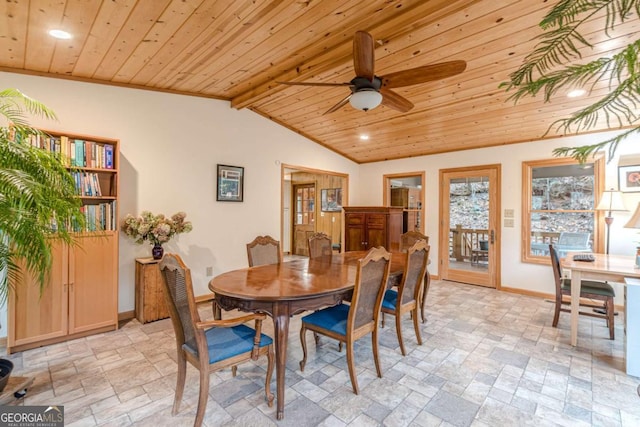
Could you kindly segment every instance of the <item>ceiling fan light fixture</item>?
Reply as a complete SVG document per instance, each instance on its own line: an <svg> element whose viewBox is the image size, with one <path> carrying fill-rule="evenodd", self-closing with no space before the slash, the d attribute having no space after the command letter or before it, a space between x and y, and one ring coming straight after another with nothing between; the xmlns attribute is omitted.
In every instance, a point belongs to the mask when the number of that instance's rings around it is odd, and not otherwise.
<svg viewBox="0 0 640 427"><path fill-rule="evenodd" d="M358 91L352 94L349 100L349 102L353 108L364 111L367 111L375 108L381 104L382 100L382 96L379 92L374 89L365 88Z"/></svg>

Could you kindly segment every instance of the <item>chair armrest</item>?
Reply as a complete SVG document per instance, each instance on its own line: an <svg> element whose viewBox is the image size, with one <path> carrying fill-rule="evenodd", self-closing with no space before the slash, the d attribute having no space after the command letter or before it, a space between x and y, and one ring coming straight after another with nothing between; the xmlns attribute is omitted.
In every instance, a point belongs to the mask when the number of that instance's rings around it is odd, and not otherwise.
<svg viewBox="0 0 640 427"><path fill-rule="evenodd" d="M217 320L213 319L205 321L198 322L195 324L196 328L201 329L206 329L212 327L231 327L240 325L249 321L255 320L260 322L266 318L266 315L262 314L251 314L243 316L229 319L225 319Z"/></svg>

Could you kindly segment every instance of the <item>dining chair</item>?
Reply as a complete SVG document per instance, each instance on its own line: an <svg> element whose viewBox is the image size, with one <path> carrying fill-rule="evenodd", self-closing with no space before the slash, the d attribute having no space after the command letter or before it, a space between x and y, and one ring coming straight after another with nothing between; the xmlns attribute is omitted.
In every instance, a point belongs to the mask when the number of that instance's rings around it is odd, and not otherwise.
<svg viewBox="0 0 640 427"><path fill-rule="evenodd" d="M600 314L590 311L578 311L582 315L606 319L611 341L615 339L614 328L614 313L615 315L614 302L615 292L612 286L606 282L587 280L581 280L580 302L580 306L593 308L604 309L604 314ZM562 297L571 295L571 279L564 278L561 267L559 258L558 251L554 245L550 244L549 249L555 282L555 308L552 326L557 327L560 312L570 312L570 308L563 308L562 305L570 305L570 302ZM599 303L595 303L584 301L582 299L594 301L599 301Z"/></svg>
<svg viewBox="0 0 640 427"><path fill-rule="evenodd" d="M332 242L330 237L326 233L318 232L311 235L308 239L308 247L309 257L311 259L324 257L332 255Z"/></svg>
<svg viewBox="0 0 640 427"><path fill-rule="evenodd" d="M247 251L249 267L271 264L278 264L282 263L282 253L280 247L280 242L274 239L270 235L258 236L251 242L247 244Z"/></svg>
<svg viewBox="0 0 640 427"><path fill-rule="evenodd" d="M401 282L397 290L391 288L385 292L381 308L382 313L390 314L395 316L396 330L399 343L402 355L406 355L401 326L402 315L410 312L412 316L416 338L419 346L422 342L418 321L418 303L421 292L421 286L424 281L430 249L425 240L418 240L407 250L405 266Z"/></svg>
<svg viewBox="0 0 640 427"><path fill-rule="evenodd" d="M249 267L272 264L280 264L282 261L282 253L280 249L280 242L274 239L270 235L259 236L246 245L248 258ZM212 308L214 319L221 319L222 314L221 309L218 305L214 297L212 304Z"/></svg>
<svg viewBox="0 0 640 427"><path fill-rule="evenodd" d="M429 237L417 231L409 231L401 235L401 251L405 251L412 246L419 240L425 240L428 245L429 241ZM418 299L420 306L420 311L422 323L426 322L425 312L426 300L430 284L430 275L427 269L421 289L421 293Z"/></svg>
<svg viewBox="0 0 640 427"><path fill-rule="evenodd" d="M358 394L359 390L355 372L354 357L354 342L367 334L372 333L373 356L378 377L382 377L378 353L378 323L382 301L389 275L391 254L382 247L371 248L363 258L358 261L352 299L350 304L340 304L319 310L302 318L302 324L300 335L303 352L303 358L300 363L300 368L303 372L307 358L306 331L310 330L317 334L321 334L345 343L348 369L354 393ZM316 346L319 338L315 338Z"/></svg>
<svg viewBox="0 0 640 427"><path fill-rule="evenodd" d="M178 413L185 385L187 361L200 371L198 404L194 426L201 426L209 395L209 373L230 367L235 377L238 363L250 360L257 360L259 356L266 355L268 361L265 384L265 392L268 405L272 406L274 397L269 388L274 366L274 346L270 337L261 333L262 320L266 317L262 314L252 314L230 319L201 321L194 296L190 271L179 256L175 254L165 254L159 266L163 280L165 295L176 337L178 373L172 415ZM255 321L255 329L243 324L250 321Z"/></svg>

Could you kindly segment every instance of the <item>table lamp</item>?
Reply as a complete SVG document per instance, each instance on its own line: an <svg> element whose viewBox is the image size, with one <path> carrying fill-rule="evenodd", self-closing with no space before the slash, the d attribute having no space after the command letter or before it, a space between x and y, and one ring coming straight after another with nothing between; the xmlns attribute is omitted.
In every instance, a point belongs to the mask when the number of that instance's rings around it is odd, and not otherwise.
<svg viewBox="0 0 640 427"><path fill-rule="evenodd" d="M623 226L626 228L633 228L640 229L640 201L634 213L628 222ZM637 250L635 258L635 264L636 268L640 268L640 241L637 244Z"/></svg>
<svg viewBox="0 0 640 427"><path fill-rule="evenodd" d="M607 216L605 216L606 232L606 254L609 254L610 228L613 221L613 218L611 214L612 211L627 211L622 201L621 192L613 189L603 191L599 203L595 209L601 211L607 211Z"/></svg>

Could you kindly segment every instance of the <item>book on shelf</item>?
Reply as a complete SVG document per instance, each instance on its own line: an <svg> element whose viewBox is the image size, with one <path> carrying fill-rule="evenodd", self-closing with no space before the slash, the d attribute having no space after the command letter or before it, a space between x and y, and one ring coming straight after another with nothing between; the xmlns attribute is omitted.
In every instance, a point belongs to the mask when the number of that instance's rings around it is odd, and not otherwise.
<svg viewBox="0 0 640 427"><path fill-rule="evenodd" d="M112 169L114 168L113 159L113 146L109 144L104 145L105 153L105 162L104 167L108 169Z"/></svg>

